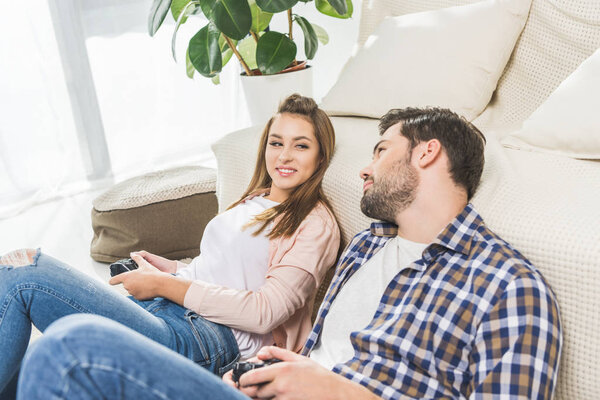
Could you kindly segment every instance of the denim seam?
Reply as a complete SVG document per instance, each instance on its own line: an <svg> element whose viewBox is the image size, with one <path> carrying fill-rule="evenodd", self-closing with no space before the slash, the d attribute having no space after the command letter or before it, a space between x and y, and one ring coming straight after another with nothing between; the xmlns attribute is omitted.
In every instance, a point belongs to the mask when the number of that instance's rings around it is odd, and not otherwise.
<svg viewBox="0 0 600 400"><path fill-rule="evenodd" d="M219 376L224 376L223 375L234 367L234 364L240 360L241 356L239 350L237 354L231 362L219 368L218 372L219 374Z"/></svg>
<svg viewBox="0 0 600 400"><path fill-rule="evenodd" d="M169 400L169 398L166 394L155 389L149 386L142 381L139 380L133 376L119 369L109 366L103 364L99 364L93 363L93 364L78 362L76 362L65 371L63 379L68 383L63 387L63 392L61 397L64 399L67 398L66 394L69 389L68 384L69 380L65 379L74 369L78 367L87 370L96 369L107 372L111 372L116 374L143 388L148 391L165 400Z"/></svg>
<svg viewBox="0 0 600 400"><path fill-rule="evenodd" d="M185 316L185 317L189 324L191 328L193 334L203 355L204 359L203 361L204 363L211 362L209 353L202 340L198 331L193 322L193 318L197 318L199 316L196 314L192 314Z"/></svg>
<svg viewBox="0 0 600 400"><path fill-rule="evenodd" d="M65 379L69 374L71 370L77 366L78 362L77 360L73 360L68 366L60 371L60 373L62 380L64 384L61 391L61 395L58 399L66 399L65 394L68 392L69 388L69 383L70 383L68 379Z"/></svg>
<svg viewBox="0 0 600 400"><path fill-rule="evenodd" d="M14 298L23 290L31 290L31 289L46 293L54 297L77 310L78 312L87 313L91 313L91 312L77 303L74 302L67 298L62 296L54 290L48 288L37 284L19 284L14 289L7 293L7 294L0 310L0 326L4 320L4 316Z"/></svg>
<svg viewBox="0 0 600 400"><path fill-rule="evenodd" d="M215 338L219 346L219 351L213 357L211 354L210 361L211 363L218 359L223 358L221 357L225 356L226 350L226 344L222 339L221 335L209 324L206 326L212 331Z"/></svg>

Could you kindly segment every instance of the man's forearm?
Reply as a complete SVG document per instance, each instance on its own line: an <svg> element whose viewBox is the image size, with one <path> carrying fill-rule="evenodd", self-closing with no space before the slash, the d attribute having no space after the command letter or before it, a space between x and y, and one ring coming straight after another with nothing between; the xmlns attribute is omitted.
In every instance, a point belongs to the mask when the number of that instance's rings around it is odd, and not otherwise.
<svg viewBox="0 0 600 400"><path fill-rule="evenodd" d="M331 392L336 394L335 398L341 400L345 399L362 400L381 400L381 397L377 396L369 390L364 386L354 382L342 376L336 374L338 380L340 381L335 385L338 389Z"/></svg>

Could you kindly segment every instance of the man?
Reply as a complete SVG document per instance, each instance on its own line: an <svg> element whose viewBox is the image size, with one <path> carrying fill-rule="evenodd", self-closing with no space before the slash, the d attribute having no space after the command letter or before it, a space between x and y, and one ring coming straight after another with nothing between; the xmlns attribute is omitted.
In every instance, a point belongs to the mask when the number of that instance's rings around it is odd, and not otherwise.
<svg viewBox="0 0 600 400"><path fill-rule="evenodd" d="M477 189L483 168L484 138L476 128L447 109L406 109L389 111L380 121L381 140L375 145L372 162L359 173L364 181L361 209L367 216L387 222L379 222L355 236L342 257L302 356L276 347L262 348L259 359L279 358L284 362L251 371L241 377L238 391L227 373L221 381L190 361L113 322L92 316L67 317L52 327L25 359L18 391L24 399L43 398L179 398L240 399L249 397L287 399L463 398L504 397L551 399L556 382L562 338L557 302L543 278L523 256L487 228L469 201Z"/></svg>

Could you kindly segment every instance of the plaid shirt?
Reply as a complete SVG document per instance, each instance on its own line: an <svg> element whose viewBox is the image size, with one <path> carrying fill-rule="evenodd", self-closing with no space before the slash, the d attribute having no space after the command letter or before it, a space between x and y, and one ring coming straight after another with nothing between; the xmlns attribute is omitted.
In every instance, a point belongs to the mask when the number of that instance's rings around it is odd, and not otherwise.
<svg viewBox="0 0 600 400"><path fill-rule="evenodd" d="M351 333L350 339L355 352L352 359L334 366L333 371L368 388L377 395L386 399L416 398L441 399L482 398L491 396L551 399L556 382L562 339L558 305L552 292L540 274L520 253L488 229L472 205L468 204L464 209L423 252L422 258L399 272L387 286L373 319L365 328ZM394 224L378 222L354 237L338 264L334 278L321 307L313 329L304 347L303 354L308 355L319 338L324 320L337 294L346 281L398 232Z"/></svg>

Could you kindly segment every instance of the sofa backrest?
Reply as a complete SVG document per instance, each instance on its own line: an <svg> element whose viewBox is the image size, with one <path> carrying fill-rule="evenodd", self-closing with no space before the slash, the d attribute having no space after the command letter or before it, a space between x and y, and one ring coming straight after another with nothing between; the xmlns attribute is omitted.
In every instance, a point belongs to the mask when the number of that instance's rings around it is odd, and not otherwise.
<svg viewBox="0 0 600 400"><path fill-rule="evenodd" d="M490 102L481 115L473 121L488 137L485 168L481 186L473 202L490 227L525 254L544 275L557 295L561 310L564 338L559 379L556 391L556 399L586 399L600 397L600 374L596 365L600 354L600 337L598 333L600 318L600 214L597 207L600 190L600 163L545 155L516 150L502 149L497 139L514 130L588 57L600 46L600 0L532 0L529 17ZM384 17L474 3L481 0L364 0L358 41L361 45Z"/></svg>
<svg viewBox="0 0 600 400"><path fill-rule="evenodd" d="M560 371L556 394L557 399L588 399L598 397L600 392L600 374L596 365L600 356L600 231L600 162L580 160L564 157L503 148L498 140L502 133L525 120L574 69L600 45L600 0L533 0L528 21L489 105L474 122L487 135L486 162L481 185L472 202L490 228L522 252L545 277L556 295L560 306L564 337ZM377 120L364 118L332 117L336 132L336 151L322 185L336 212L345 244L355 234L368 226L370 220L360 213L361 183L357 173L371 160L370 149L378 139ZM222 208L241 195L250 178L261 127L253 127L227 136L213 146L218 162L217 194ZM384 17L439 8L473 3L480 0L363 0L359 42L363 42Z"/></svg>
<svg viewBox="0 0 600 400"><path fill-rule="evenodd" d="M596 0L532 0L529 18L503 74L498 83L498 87L486 109L474 123L483 130L520 125L576 67L600 46L600 2ZM370 34L385 17L474 3L481 0L363 0L358 43L363 44Z"/></svg>

